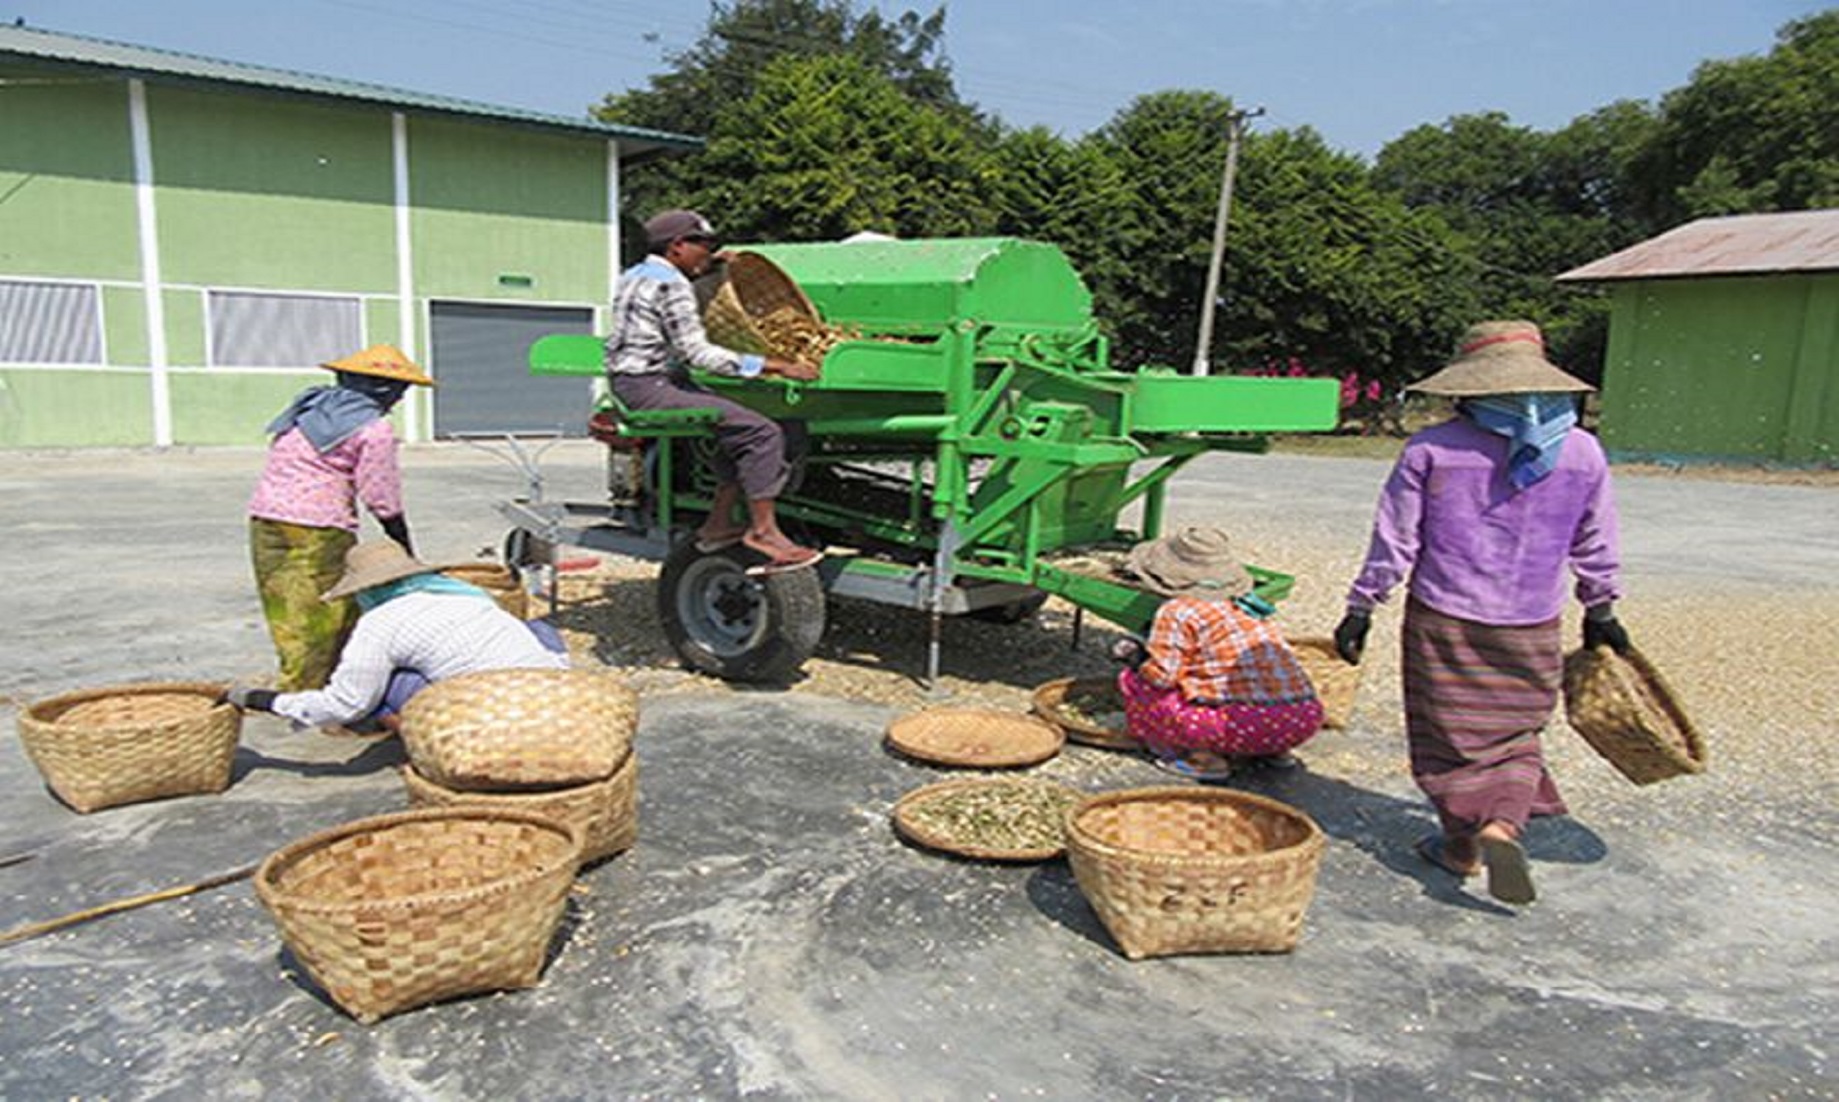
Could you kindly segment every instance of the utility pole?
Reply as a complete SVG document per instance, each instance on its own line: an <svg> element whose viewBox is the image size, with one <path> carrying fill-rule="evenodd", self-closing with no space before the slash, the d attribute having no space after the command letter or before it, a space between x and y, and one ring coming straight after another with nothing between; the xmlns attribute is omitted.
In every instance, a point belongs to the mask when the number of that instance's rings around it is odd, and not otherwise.
<svg viewBox="0 0 1839 1102"><path fill-rule="evenodd" d="M1210 373L1210 350L1225 242L1233 191L1239 148L1250 119L1263 115L1266 109L1260 107L1250 110L1233 110L1228 121L1228 145L1218 206L1208 274L1202 306L1200 325L1191 374L1201 377Z"/></svg>

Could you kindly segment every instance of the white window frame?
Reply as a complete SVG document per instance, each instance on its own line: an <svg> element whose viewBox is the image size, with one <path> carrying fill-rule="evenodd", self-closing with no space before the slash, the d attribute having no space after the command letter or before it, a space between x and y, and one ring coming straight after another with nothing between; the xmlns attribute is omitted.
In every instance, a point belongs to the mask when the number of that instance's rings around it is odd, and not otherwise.
<svg viewBox="0 0 1839 1102"><path fill-rule="evenodd" d="M216 368L307 368L351 354L365 347L365 303L360 295L229 288L204 289L206 364Z"/></svg>
<svg viewBox="0 0 1839 1102"><path fill-rule="evenodd" d="M21 289L19 299L29 298L35 288L48 300L59 297L70 299L54 311L41 311L21 324L21 316L6 308L12 296L0 293L0 362L57 365L105 365L107 353L101 285L91 282L0 276L0 292L13 288ZM48 328L43 324L46 317L55 317L57 324Z"/></svg>

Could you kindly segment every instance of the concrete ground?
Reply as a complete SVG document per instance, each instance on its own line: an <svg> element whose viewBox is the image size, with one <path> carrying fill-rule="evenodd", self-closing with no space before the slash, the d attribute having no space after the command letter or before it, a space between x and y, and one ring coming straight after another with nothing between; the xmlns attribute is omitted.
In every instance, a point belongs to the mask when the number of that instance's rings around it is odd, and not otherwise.
<svg viewBox="0 0 1839 1102"><path fill-rule="evenodd" d="M640 732L642 830L635 849L586 873L541 987L424 1008L364 1028L339 1012L302 976L246 882L168 901L0 948L0 1098L715 1098L1369 1098L1784 1099L1839 1097L1834 780L1830 755L1768 755L1720 717L1710 773L1637 790L1573 745L1554 751L1576 817L1537 823L1528 838L1544 898L1517 912L1464 892L1409 854L1431 819L1408 778L1382 692L1342 740L1293 773L1233 781L1307 809L1331 836L1303 940L1293 955L1125 960L1089 909L1064 862L1007 867L946 859L899 843L886 824L894 800L945 772L893 757L880 744L893 708L802 692L648 692ZM228 451L9 455L0 479L5 615L0 672L7 721L26 702L69 690L139 680L259 677L272 659L248 576L241 508L260 454ZM76 815L49 796L15 739L0 745L0 856L31 855L0 869L0 929L243 867L310 831L403 806L398 744L292 733L270 717L252 717L229 792ZM1701 628L1673 649L1707 648L1761 596L1831 605L1839 585L1839 515L1831 489L1634 478L1620 483L1631 587L1693 600ZM1216 455L1179 478L1173 515L1335 544L1340 561L1357 561L1384 463ZM491 505L520 488L512 469L472 448L445 444L406 451L410 516L425 558L470 559L504 534ZM1095 789L1158 783L1163 776L1131 757L1072 746L1040 771ZM1773 700L1765 682L1748 697L1760 727L1785 714L1810 745L1839 737L1829 705ZM549 455L553 492L592 494L598 453L571 443ZM1339 576L1298 591L1313 617L1331 615ZM1802 640L1822 662L1838 635ZM1738 682L1770 671L1739 663L1724 672Z"/></svg>

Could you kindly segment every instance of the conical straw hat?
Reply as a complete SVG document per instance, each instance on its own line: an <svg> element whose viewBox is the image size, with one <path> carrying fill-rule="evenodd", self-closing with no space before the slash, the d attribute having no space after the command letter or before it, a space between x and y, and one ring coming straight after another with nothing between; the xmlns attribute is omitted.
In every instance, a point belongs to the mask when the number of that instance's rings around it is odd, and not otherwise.
<svg viewBox="0 0 1839 1102"><path fill-rule="evenodd" d="M373 376L425 386L435 386L434 380L426 374L397 348L388 344L378 344L338 360L325 362L320 365L328 370Z"/></svg>
<svg viewBox="0 0 1839 1102"><path fill-rule="evenodd" d="M1459 344L1456 358L1439 371L1405 388L1409 391L1454 397L1470 397L1522 393L1585 392L1596 389L1546 360L1542 334L1535 324L1525 321L1490 321L1471 326Z"/></svg>

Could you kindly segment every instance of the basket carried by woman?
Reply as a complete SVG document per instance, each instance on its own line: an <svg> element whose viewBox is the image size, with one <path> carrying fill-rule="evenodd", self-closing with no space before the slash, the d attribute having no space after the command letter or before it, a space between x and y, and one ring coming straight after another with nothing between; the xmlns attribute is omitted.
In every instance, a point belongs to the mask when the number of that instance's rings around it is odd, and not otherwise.
<svg viewBox="0 0 1839 1102"><path fill-rule="evenodd" d="M1579 649L1566 657L1563 682L1566 713L1571 726L1606 760L1633 783L1643 785L1678 776L1696 774L1705 770L1704 738L1656 667L1632 646L1621 656L1607 646Z"/></svg>

